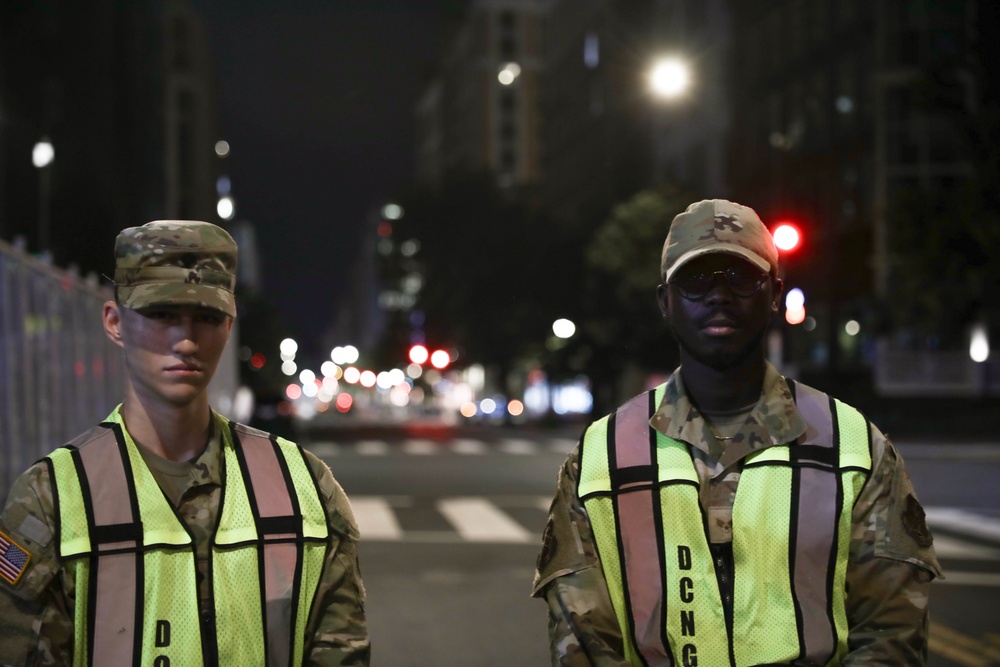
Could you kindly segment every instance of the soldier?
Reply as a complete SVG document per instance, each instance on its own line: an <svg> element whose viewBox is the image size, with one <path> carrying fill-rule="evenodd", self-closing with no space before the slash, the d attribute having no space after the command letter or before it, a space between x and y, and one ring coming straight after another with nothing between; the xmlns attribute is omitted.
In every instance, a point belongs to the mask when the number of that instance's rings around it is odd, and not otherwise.
<svg viewBox="0 0 1000 667"><path fill-rule="evenodd" d="M324 462L290 442L230 421L210 408L206 389L220 361L236 312L234 294L237 247L228 233L213 224L195 221L158 221L122 231L116 241L115 299L103 305L105 335L123 350L126 373L124 400L105 421L33 465L16 481L0 519L0 665L369 665L370 650L356 549L358 533L348 499Z"/></svg>
<svg viewBox="0 0 1000 667"><path fill-rule="evenodd" d="M767 229L752 209L722 199L697 202L674 219L663 248L658 301L680 347L680 366L664 384L640 395L589 426L560 471L533 586L533 595L548 601L552 664L569 666L680 665L923 665L927 659L929 585L940 572L925 519L898 453L883 434L854 409L813 388L782 376L765 358L765 335L771 316L778 311L783 284L777 276L777 252Z"/></svg>

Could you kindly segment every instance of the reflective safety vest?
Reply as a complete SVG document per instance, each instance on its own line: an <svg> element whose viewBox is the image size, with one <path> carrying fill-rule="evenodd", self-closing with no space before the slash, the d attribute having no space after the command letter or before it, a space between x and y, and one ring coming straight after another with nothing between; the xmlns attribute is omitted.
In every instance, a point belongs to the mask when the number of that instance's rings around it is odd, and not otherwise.
<svg viewBox="0 0 1000 667"><path fill-rule="evenodd" d="M588 428L583 440L578 493L588 512L606 581L624 640L625 657L633 666L738 667L772 664L838 665L847 651L848 628L845 607L845 584L853 506L871 468L870 425L858 411L814 389L789 381L808 430L793 444L766 447L746 457L733 506L733 591L732 626L728 628L699 497L699 479L686 443L666 437L648 425L663 397L666 384L638 396Z"/></svg>
<svg viewBox="0 0 1000 667"><path fill-rule="evenodd" d="M154 667L216 665L300 665L303 659L305 626L324 563L329 528L321 495L301 449L284 439L274 439L215 415L222 435L224 476L210 566L214 616L200 616L195 544L192 534L165 497L125 428L117 408L106 422L47 457L54 485L59 557L76 582L74 663L75 667L137 665Z"/></svg>

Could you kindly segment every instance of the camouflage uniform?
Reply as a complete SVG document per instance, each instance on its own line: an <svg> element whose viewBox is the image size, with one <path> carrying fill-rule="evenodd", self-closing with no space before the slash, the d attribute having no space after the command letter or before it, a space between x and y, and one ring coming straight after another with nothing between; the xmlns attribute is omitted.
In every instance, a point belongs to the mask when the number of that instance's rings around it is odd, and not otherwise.
<svg viewBox="0 0 1000 667"><path fill-rule="evenodd" d="M56 557L56 514L53 507L52 484L46 464L38 463L27 470L14 484L0 519L0 530L30 554L27 568L15 586L0 578L0 665L71 665L74 639L73 616L76 583ZM369 664L370 650L364 606L365 594L357 559L358 531L348 499L324 462L306 451L306 459L318 483L331 529L323 571L306 628L305 664L317 666L360 666ZM206 575L209 565L210 549L221 493L222 443L217 425L204 452L190 463L169 462L139 448L155 478L195 538L197 561L200 605L203 611L211 604Z"/></svg>
<svg viewBox="0 0 1000 667"><path fill-rule="evenodd" d="M928 596L931 579L941 575L924 517L899 455L885 436L872 425L872 470L853 510L846 598L850 652L842 665L920 665L926 662L928 635ZM579 446L568 457L559 474L533 586L533 596L547 599L549 610L550 653L553 665L606 667L626 665L621 633L596 549L587 512L577 494ZM688 443L700 481L700 500L707 517L731 516L743 459L753 451L780 444L793 443L807 428L785 381L773 366L767 365L762 396L732 440L721 446L705 419L687 397L678 371L668 381L663 401L649 423L661 434ZM725 524L710 530L712 543L727 539Z"/></svg>
<svg viewBox="0 0 1000 667"><path fill-rule="evenodd" d="M16 551L20 573L11 583L10 571L0 573L0 665L71 665L74 636L73 619L76 583L56 556L57 526L49 468L41 462L31 467L15 482L0 518L0 531L24 552ZM123 230L115 241L115 295L119 308L136 309L183 306L210 309L235 317L237 245L224 229L206 222L162 220ZM306 627L305 665L368 666L370 649L364 606L365 595L357 558L358 531L348 499L324 463L306 451L306 458L319 487L331 530L323 570ZM208 571L211 545L222 489L222 442L218 420L214 418L206 449L192 462L182 463L162 459L139 447L147 466L195 539L200 608L211 613Z"/></svg>

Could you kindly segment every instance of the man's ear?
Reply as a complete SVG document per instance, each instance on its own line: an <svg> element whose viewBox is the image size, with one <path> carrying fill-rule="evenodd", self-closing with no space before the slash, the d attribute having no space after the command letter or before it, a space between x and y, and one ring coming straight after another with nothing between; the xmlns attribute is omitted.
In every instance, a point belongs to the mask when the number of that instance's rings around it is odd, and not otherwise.
<svg viewBox="0 0 1000 667"><path fill-rule="evenodd" d="M121 314L118 304L112 300L104 302L103 309L103 324L106 335L112 342L120 347L123 345L121 334Z"/></svg>
<svg viewBox="0 0 1000 667"><path fill-rule="evenodd" d="M666 319L668 316L669 309L668 304L668 287L664 282L663 284L658 285L656 293L658 302L662 316Z"/></svg>
<svg viewBox="0 0 1000 667"><path fill-rule="evenodd" d="M772 313L778 313L781 306L781 298L783 294L784 284L780 278L774 278L772 282L773 286L773 290L771 306Z"/></svg>

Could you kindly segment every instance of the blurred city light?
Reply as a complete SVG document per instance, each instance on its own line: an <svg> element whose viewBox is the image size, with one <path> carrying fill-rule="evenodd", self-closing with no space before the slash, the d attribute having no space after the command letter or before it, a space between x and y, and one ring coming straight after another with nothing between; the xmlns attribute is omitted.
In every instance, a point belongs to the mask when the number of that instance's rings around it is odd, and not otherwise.
<svg viewBox="0 0 1000 667"><path fill-rule="evenodd" d="M774 229L772 233L775 245L780 250L787 252L793 250L798 246L800 239L800 235L796 227L788 223L781 223Z"/></svg>
<svg viewBox="0 0 1000 667"><path fill-rule="evenodd" d="M231 181L229 177L225 175L221 175L217 180L216 189L217 187L217 194L220 196L228 195L231 191Z"/></svg>
<svg viewBox="0 0 1000 667"><path fill-rule="evenodd" d="M266 357L261 353L256 353L251 356L250 361L250 365L255 369L262 369L266 362Z"/></svg>
<svg viewBox="0 0 1000 667"><path fill-rule="evenodd" d="M972 327L969 351L970 358L977 363L982 363L988 361L990 350L987 330L985 324L977 324Z"/></svg>
<svg viewBox="0 0 1000 667"><path fill-rule="evenodd" d="M420 365L415 363L412 363L407 366L406 373L409 378L416 379L420 378L423 373L423 369Z"/></svg>
<svg viewBox="0 0 1000 667"><path fill-rule="evenodd" d="M409 360L415 364L423 364L429 359L429 350L423 345L418 344L411 347L409 351Z"/></svg>
<svg viewBox="0 0 1000 667"><path fill-rule="evenodd" d="M300 382L304 385L312 383L315 381L316 377L315 373L311 370L307 369L303 369L299 374L299 378Z"/></svg>
<svg viewBox="0 0 1000 667"><path fill-rule="evenodd" d="M353 397L344 391L337 396L335 404L338 411L345 413L349 411L353 404Z"/></svg>
<svg viewBox="0 0 1000 667"><path fill-rule="evenodd" d="M331 396L337 392L339 387L339 383L337 379L331 376L323 377L322 383L322 387L324 391L328 392Z"/></svg>
<svg viewBox="0 0 1000 667"><path fill-rule="evenodd" d="M431 354L430 359L431 365L438 370L446 368L449 364L451 359L448 352L444 350L436 350Z"/></svg>
<svg viewBox="0 0 1000 667"><path fill-rule="evenodd" d="M576 328L575 324L571 321L564 318L560 318L553 322L552 326L552 330L555 336L562 339L567 339L571 337L575 334Z"/></svg>
<svg viewBox="0 0 1000 667"><path fill-rule="evenodd" d="M400 247L400 251L403 256L410 257L414 256L419 251L420 245L416 239L410 239L402 243Z"/></svg>
<svg viewBox="0 0 1000 667"><path fill-rule="evenodd" d="M359 353L356 347L350 345L342 347L337 345L331 352L331 359L337 366L342 366L355 363L359 357Z"/></svg>
<svg viewBox="0 0 1000 667"><path fill-rule="evenodd" d="M310 397L316 397L319 392L319 387L313 382L311 383L303 384L302 388L302 392L305 396Z"/></svg>
<svg viewBox="0 0 1000 667"><path fill-rule="evenodd" d="M376 384L378 388L387 390L392 387L392 383L389 377L388 372L384 371L378 373L376 377Z"/></svg>
<svg viewBox="0 0 1000 667"><path fill-rule="evenodd" d="M479 407L481 412L488 415L493 413L496 409L497 406L495 401L490 398L486 398L481 401Z"/></svg>
<svg viewBox="0 0 1000 667"><path fill-rule="evenodd" d="M294 357L298 349L298 344L293 338L284 338L279 345L279 349L282 354Z"/></svg>
<svg viewBox="0 0 1000 667"><path fill-rule="evenodd" d="M513 83L521 73L521 68L517 63L512 62L504 64L497 76L499 82L503 85L509 85Z"/></svg>
<svg viewBox="0 0 1000 667"><path fill-rule="evenodd" d="M511 416L518 416L522 414L524 410L524 404L520 401L516 399L513 399L508 403L507 410Z"/></svg>
<svg viewBox="0 0 1000 667"><path fill-rule="evenodd" d="M688 89L690 82L690 70L686 63L675 57L661 59L655 63L649 75L649 82L650 88L654 94L661 98L670 99L679 97Z"/></svg>
<svg viewBox="0 0 1000 667"><path fill-rule="evenodd" d="M337 365L330 361L326 361L320 366L321 374L325 377L335 377L337 370Z"/></svg>
<svg viewBox="0 0 1000 667"><path fill-rule="evenodd" d="M344 370L343 375L344 381L350 384L355 384L359 381L361 373L356 367L350 366Z"/></svg>
<svg viewBox="0 0 1000 667"><path fill-rule="evenodd" d="M808 315L803 322L803 328L807 331L814 331L817 325L816 319Z"/></svg>
<svg viewBox="0 0 1000 667"><path fill-rule="evenodd" d="M370 370L365 370L360 373L359 380L360 384L365 387L368 388L375 386L377 378L376 374Z"/></svg>
<svg viewBox="0 0 1000 667"><path fill-rule="evenodd" d="M227 195L226 196L220 197L217 204L217 213L220 218L224 220L231 220L235 215L235 204L234 200L231 196Z"/></svg>
<svg viewBox="0 0 1000 667"><path fill-rule="evenodd" d="M406 380L404 372L400 369L394 368L387 373L391 386L396 386L405 383Z"/></svg>
<svg viewBox="0 0 1000 667"><path fill-rule="evenodd" d="M289 384L286 388L286 395L289 399L294 400L298 399L302 395L302 391L301 387L297 384Z"/></svg>
<svg viewBox="0 0 1000 667"><path fill-rule="evenodd" d="M32 162L35 167L40 169L49 166L54 160L54 149L53 145L47 138L43 138L34 145L32 153Z"/></svg>
<svg viewBox="0 0 1000 667"><path fill-rule="evenodd" d="M797 288L793 288L787 292L785 302L786 309L785 316L786 321L790 324L795 325L802 323L806 318L806 313L804 305L805 301L805 296L801 289Z"/></svg>
<svg viewBox="0 0 1000 667"><path fill-rule="evenodd" d="M218 157L227 157L230 151L230 146L228 142L224 140L220 140L216 142L214 149Z"/></svg>
<svg viewBox="0 0 1000 667"><path fill-rule="evenodd" d="M460 408L460 412L464 417L469 418L474 417L477 413L477 405L473 402L469 401L462 404Z"/></svg>
<svg viewBox="0 0 1000 667"><path fill-rule="evenodd" d="M845 332L850 336L856 336L860 331L860 325L857 321L852 319L848 321L845 325Z"/></svg>
<svg viewBox="0 0 1000 667"><path fill-rule="evenodd" d="M282 363L281 369L283 373L288 376L293 376L297 370L297 366L293 360L287 360Z"/></svg>
<svg viewBox="0 0 1000 667"><path fill-rule="evenodd" d="M403 215L403 210L398 204L391 203L384 206L382 210L382 216L389 220L399 220Z"/></svg>

